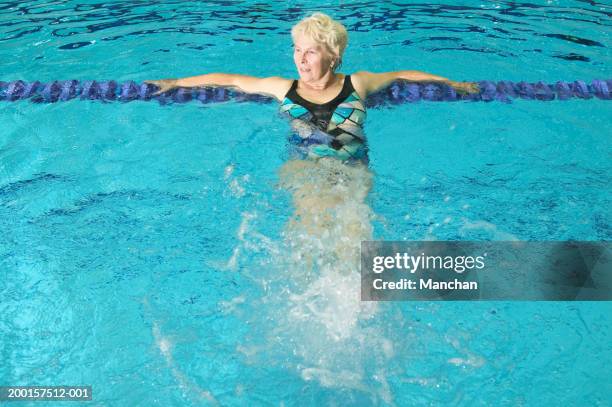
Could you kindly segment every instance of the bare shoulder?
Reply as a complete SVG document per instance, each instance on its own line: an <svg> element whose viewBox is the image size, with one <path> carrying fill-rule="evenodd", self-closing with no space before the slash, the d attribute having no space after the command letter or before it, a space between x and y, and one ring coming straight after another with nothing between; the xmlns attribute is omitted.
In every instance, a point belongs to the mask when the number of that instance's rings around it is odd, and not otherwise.
<svg viewBox="0 0 612 407"><path fill-rule="evenodd" d="M371 88L370 84L372 77L374 74L370 72L366 71L359 71L351 74L351 81L355 89L361 98L365 98L370 92L370 88Z"/></svg>
<svg viewBox="0 0 612 407"><path fill-rule="evenodd" d="M267 92L273 96L280 101L282 101L289 90L294 80L276 76L271 77L263 78Z"/></svg>

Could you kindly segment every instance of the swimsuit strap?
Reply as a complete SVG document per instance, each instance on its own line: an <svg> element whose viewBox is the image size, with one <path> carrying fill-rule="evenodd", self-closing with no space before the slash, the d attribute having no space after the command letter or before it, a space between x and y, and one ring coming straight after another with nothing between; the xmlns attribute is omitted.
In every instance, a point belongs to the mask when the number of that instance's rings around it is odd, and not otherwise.
<svg viewBox="0 0 612 407"><path fill-rule="evenodd" d="M297 91L298 81L299 80L294 80L289 90L285 96L286 97L290 97L290 95L297 94L296 89Z"/></svg>

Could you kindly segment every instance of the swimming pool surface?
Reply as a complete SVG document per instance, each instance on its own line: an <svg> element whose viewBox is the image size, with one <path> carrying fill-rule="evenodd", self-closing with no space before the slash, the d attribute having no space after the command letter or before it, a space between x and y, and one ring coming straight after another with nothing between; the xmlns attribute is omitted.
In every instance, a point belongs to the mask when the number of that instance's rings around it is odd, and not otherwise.
<svg viewBox="0 0 612 407"><path fill-rule="evenodd" d="M349 265L321 276L293 255L295 243L284 229L292 213L290 194L278 186L278 170L285 160L289 124L277 114L277 104L234 103L208 104L107 103L76 100L59 104L0 103L0 385L93 385L93 405L304 405L611 406L612 308L609 302L421 302L359 303L358 272ZM501 1L419 2L242 2L140 1L96 1L0 2L0 80L141 80L219 72L295 77L289 28L309 12L322 11L346 24L350 35L342 72L415 69L460 80L567 81L612 78L610 47L611 7L602 2L554 1L527 3ZM612 133L610 101L573 99L568 101L497 103L417 103L369 110L366 127L374 182L366 221L377 240L572 240L609 241L612 236ZM312 251L329 242L312 240Z"/></svg>

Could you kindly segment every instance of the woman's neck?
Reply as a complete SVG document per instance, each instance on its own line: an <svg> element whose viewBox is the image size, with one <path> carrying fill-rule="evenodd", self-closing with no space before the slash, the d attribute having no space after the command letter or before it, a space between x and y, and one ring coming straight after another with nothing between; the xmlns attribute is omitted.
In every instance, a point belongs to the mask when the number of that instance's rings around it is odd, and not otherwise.
<svg viewBox="0 0 612 407"><path fill-rule="evenodd" d="M312 81L306 82L302 80L300 81L302 86L308 90L319 91L327 89L334 86L337 83L339 75L338 75L331 71L330 71L319 79Z"/></svg>

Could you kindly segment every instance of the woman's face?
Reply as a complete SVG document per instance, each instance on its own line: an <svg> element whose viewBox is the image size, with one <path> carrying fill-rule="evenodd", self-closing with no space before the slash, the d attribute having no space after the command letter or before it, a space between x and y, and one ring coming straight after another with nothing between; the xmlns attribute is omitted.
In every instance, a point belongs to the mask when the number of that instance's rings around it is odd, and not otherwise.
<svg viewBox="0 0 612 407"><path fill-rule="evenodd" d="M294 62L301 79L306 82L315 81L321 78L331 71L331 66L333 61L333 57L329 55L324 46L315 42L314 40L304 35L301 35L294 38Z"/></svg>

